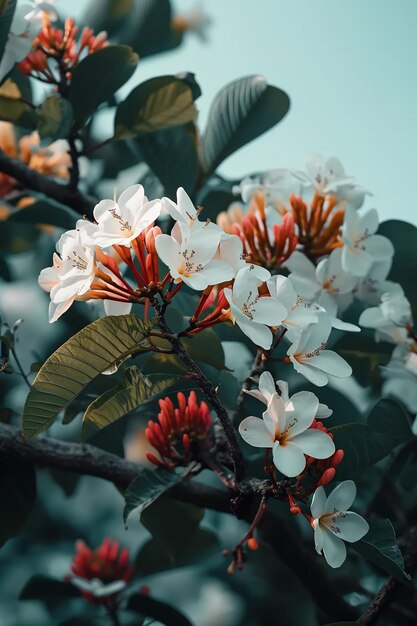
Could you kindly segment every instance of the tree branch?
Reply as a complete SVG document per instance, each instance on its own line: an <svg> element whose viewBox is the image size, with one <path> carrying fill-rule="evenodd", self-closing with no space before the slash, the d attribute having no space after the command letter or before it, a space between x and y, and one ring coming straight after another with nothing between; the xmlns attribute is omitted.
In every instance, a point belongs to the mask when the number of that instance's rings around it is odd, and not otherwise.
<svg viewBox="0 0 417 626"><path fill-rule="evenodd" d="M35 191L40 192L53 199L72 208L81 215L85 215L90 220L93 216L93 208L96 203L95 199L85 195L76 189L71 189L69 186L57 183L51 178L43 175L14 159L10 158L0 149L0 171L14 178L26 188Z"/></svg>

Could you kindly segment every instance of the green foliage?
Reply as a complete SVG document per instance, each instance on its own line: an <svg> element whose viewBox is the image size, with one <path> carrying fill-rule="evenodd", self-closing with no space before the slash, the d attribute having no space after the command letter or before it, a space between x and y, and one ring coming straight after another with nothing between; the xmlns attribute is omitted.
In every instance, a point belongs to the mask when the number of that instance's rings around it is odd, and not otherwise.
<svg viewBox="0 0 417 626"><path fill-rule="evenodd" d="M334 346L335 351L348 361L353 370L353 374L360 385L366 387L366 386L375 384L380 380L379 366L386 365L390 358L392 353L392 344L385 342L375 342L374 333L372 333L364 329L359 333L346 333Z"/></svg>
<svg viewBox="0 0 417 626"><path fill-rule="evenodd" d="M0 3L0 61L1 61L8 38L8 35L12 21L17 2L17 0L1 0Z"/></svg>
<svg viewBox="0 0 417 626"><path fill-rule="evenodd" d="M114 388L109 390L97 398L89 405L84 414L83 419L83 427L88 434L92 428L97 429L104 428L118 419L156 397L177 380L172 377L154 377L151 379L141 374L134 365L125 372L125 378L122 383Z"/></svg>
<svg viewBox="0 0 417 626"><path fill-rule="evenodd" d="M213 328L208 328L191 338L183 338L182 343L190 356L195 360L200 361L217 369L222 370L226 368L224 351L220 340Z"/></svg>
<svg viewBox="0 0 417 626"><path fill-rule="evenodd" d="M29 579L20 593L19 599L24 600L38 600L50 607L58 606L64 600L80 597L80 592L74 586L69 583L43 575L35 575Z"/></svg>
<svg viewBox="0 0 417 626"><path fill-rule="evenodd" d="M218 93L213 102L209 113L209 117L203 140L203 157L204 169L207 174L213 173L217 166L231 154L240 148L268 130L283 119L289 110L290 102L288 95L279 88L268 85L265 79L257 74L233 81L227 85Z"/></svg>
<svg viewBox="0 0 417 626"><path fill-rule="evenodd" d="M9 459L0 462L0 495L1 511L0 534L0 547L10 538L20 533L28 518L32 510L36 497L36 473L33 465L19 461L13 461Z"/></svg>
<svg viewBox="0 0 417 626"><path fill-rule="evenodd" d="M35 108L29 103L19 98L11 97L0 93L0 119L7 122L11 122L17 126L33 131L37 128L38 119Z"/></svg>
<svg viewBox="0 0 417 626"><path fill-rule="evenodd" d="M407 410L399 403L392 399L382 399L372 408L368 416L366 424L345 424L329 429L333 433L336 448L342 448L345 454L344 458L337 470L337 478L341 480L352 477L356 473L376 463L387 456L399 445L409 440L413 437L410 425L410 419Z"/></svg>
<svg viewBox="0 0 417 626"><path fill-rule="evenodd" d="M115 120L115 137L121 139L128 139L137 135L161 130L184 124L194 120L198 114L194 102L193 90L186 81L171 75L150 79L139 85L118 105Z"/></svg>
<svg viewBox="0 0 417 626"><path fill-rule="evenodd" d="M384 235L393 243L395 250L392 267L388 278L393 281L398 282L402 287L411 304L415 315L417 314L417 293L415 275L415 269L417 266L417 229L414 225L404 221L396 220L389 220L380 224L378 234Z"/></svg>
<svg viewBox="0 0 417 626"><path fill-rule="evenodd" d="M39 120L38 123L38 131L41 140L55 141L54 140L67 137L70 131L73 119L73 113L71 103L58 95L52 95L45 99L37 111Z"/></svg>
<svg viewBox="0 0 417 626"><path fill-rule="evenodd" d="M46 224L56 226L63 229L69 230L74 228L79 215L74 211L68 207L57 202L52 199L47 198L40 199L29 205L21 209L14 211L7 220L10 223L23 224L21 223L32 224Z"/></svg>
<svg viewBox="0 0 417 626"><path fill-rule="evenodd" d="M99 374L116 366L127 357L148 347L146 337L152 326L153 322L144 322L134 315L125 315L121 316L110 316L98 320L88 325L62 345L50 356L41 368L34 381L26 401L23 418L23 434L28 440L48 428L60 412Z"/></svg>
<svg viewBox="0 0 417 626"><path fill-rule="evenodd" d="M135 560L135 575L139 577L150 575L158 572L200 563L211 555L218 552L218 540L212 532L199 528L204 515L204 510L190 504L178 502L164 495L142 512L140 520L153 537L143 545ZM169 509L169 517L165 514Z"/></svg>
<svg viewBox="0 0 417 626"><path fill-rule="evenodd" d="M138 61L138 56L130 47L122 45L111 45L85 57L73 71L69 96L69 100L73 107L75 127L80 128L97 109L99 105L110 99L119 88L123 86L132 75L136 68Z"/></svg>
<svg viewBox="0 0 417 626"><path fill-rule="evenodd" d="M192 626L190 621L176 609L169 605L144 594L136 593L130 597L127 605L127 609L140 614L166 626Z"/></svg>
<svg viewBox="0 0 417 626"><path fill-rule="evenodd" d="M404 563L402 555L397 543L394 529L389 519L378 519L370 522L370 530L364 538L359 541L352 544L352 546L356 551L376 565L386 573L398 579L400 582L409 584L411 580L411 576L404 571Z"/></svg>
<svg viewBox="0 0 417 626"><path fill-rule="evenodd" d="M174 472L169 472L161 469L155 470L146 468L142 468L130 484L124 493L125 503L123 514L125 524L129 516L135 511L139 515L168 489L181 481L182 477Z"/></svg>

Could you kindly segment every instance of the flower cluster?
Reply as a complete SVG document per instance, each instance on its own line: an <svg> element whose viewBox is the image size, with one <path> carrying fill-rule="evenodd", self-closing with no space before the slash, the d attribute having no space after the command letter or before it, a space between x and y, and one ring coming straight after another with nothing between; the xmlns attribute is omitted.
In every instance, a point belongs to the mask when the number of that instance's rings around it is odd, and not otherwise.
<svg viewBox="0 0 417 626"><path fill-rule="evenodd" d="M191 391L187 397L181 392L177 393L177 400L178 406L175 406L169 397L159 400L160 411L157 417L157 422L149 421L145 434L149 442L158 453L159 459L151 451L146 454L148 460L156 466L171 469L178 465L186 465L194 458L198 458L198 453L202 450L207 450L210 446L209 433L212 422L208 405L203 401L199 403L195 392Z"/></svg>
<svg viewBox="0 0 417 626"><path fill-rule="evenodd" d="M61 73L68 77L72 71L83 57L93 53L107 45L107 34L103 32L95 35L91 28L85 26L78 38L78 28L75 24L73 18L66 18L63 29L53 27L50 18L47 14L44 19L43 27L33 40L31 49L25 57L18 65L18 69L23 73L53 84L57 82L54 73L54 65L58 66Z"/></svg>
<svg viewBox="0 0 417 626"><path fill-rule="evenodd" d="M107 606L113 606L117 604L119 593L125 589L133 574L133 568L129 561L129 553L127 549L121 549L116 541L106 538L98 549L92 550L81 540L76 542L76 554L73 559L71 567L72 574L66 579L79 589L86 600L105 604Z"/></svg>

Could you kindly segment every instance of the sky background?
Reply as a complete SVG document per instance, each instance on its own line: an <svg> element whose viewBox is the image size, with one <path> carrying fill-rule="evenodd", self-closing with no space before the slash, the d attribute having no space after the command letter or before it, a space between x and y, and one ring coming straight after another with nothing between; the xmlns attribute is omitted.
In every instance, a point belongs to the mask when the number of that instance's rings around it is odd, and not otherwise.
<svg viewBox="0 0 417 626"><path fill-rule="evenodd" d="M414 195L414 183L417 177L417 0L207 0L200 5L212 21L208 34L209 40L206 44L190 34L179 49L140 62L137 71L124 91L128 92L135 84L154 76L185 71L194 72L204 94L198 101L200 127L204 128L210 104L216 92L232 79L251 74L263 74L269 83L286 90L293 102L288 116L277 126L227 159L218 171L227 176L238 177L259 170L286 167L301 169L310 154L316 152L341 159L348 174L356 177L356 181L374 193L367 206L377 208L382 220L394 217L417 223L417 201ZM58 7L67 13L69 6L80 15L90 0L58 0ZM186 0L174 2L177 12L186 12L196 3Z"/></svg>

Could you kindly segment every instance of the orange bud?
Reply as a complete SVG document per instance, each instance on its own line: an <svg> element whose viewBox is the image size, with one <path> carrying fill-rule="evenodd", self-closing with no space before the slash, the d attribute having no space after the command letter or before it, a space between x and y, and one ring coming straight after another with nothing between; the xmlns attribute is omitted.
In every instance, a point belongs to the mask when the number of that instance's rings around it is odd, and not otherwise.
<svg viewBox="0 0 417 626"><path fill-rule="evenodd" d="M259 545L257 541L254 537L251 537L247 542L248 548L253 551L255 551L258 549Z"/></svg>

